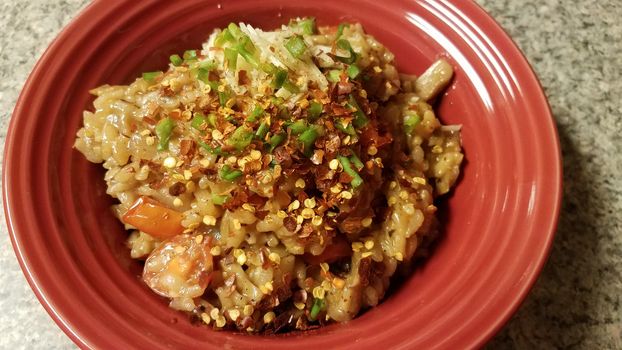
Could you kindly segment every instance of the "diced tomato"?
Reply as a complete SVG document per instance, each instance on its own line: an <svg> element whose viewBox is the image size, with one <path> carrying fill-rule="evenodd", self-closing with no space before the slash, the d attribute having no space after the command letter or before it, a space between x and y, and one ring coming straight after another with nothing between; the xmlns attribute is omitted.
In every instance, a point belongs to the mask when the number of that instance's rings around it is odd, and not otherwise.
<svg viewBox="0 0 622 350"><path fill-rule="evenodd" d="M346 239L339 236L333 238L331 243L327 245L323 252L319 255L313 255L309 253L304 253L303 258L306 262L310 264L315 265L322 263L322 262L331 263L340 259L351 256L352 254L351 246Z"/></svg>
<svg viewBox="0 0 622 350"><path fill-rule="evenodd" d="M146 196L140 196L124 215L122 219L125 223L129 224L146 233L154 237L161 239L169 238L183 233L184 229L181 223L182 219L182 213L168 208L164 206L159 202Z"/></svg>

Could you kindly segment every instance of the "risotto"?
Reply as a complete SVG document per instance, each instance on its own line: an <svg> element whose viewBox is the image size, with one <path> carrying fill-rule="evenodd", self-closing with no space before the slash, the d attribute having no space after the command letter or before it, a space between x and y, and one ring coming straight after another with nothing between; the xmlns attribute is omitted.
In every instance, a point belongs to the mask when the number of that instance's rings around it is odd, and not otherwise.
<svg viewBox="0 0 622 350"><path fill-rule="evenodd" d="M442 126L429 103L450 83L454 69L442 58L418 77L398 74L392 53L355 23L317 28L313 18L295 19L275 31L264 31L241 22L213 32L202 48L171 56L167 71L147 72L127 86L102 86L94 89L94 111L84 111L84 126L78 131L75 146L91 162L104 164L107 193L119 201L112 210L130 233L127 242L132 258L144 260L143 282L154 292L168 299L172 308L190 313L194 319L218 329L273 333L314 328L334 321L345 322L381 301L399 264L407 267L437 231L435 197L447 193L457 179L462 158L459 126Z"/></svg>

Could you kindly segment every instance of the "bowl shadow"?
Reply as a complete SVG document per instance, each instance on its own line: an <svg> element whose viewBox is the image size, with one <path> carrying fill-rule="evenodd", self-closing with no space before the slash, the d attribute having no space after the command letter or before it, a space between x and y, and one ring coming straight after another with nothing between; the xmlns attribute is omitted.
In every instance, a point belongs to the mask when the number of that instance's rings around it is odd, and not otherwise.
<svg viewBox="0 0 622 350"><path fill-rule="evenodd" d="M610 194L595 186L589 186L594 180L588 169L591 160L588 154L581 153L578 146L568 130L562 125L558 125L563 161L563 200L555 240L547 263L538 280L518 311L507 324L487 345L484 349L534 349L573 348L587 346L584 335L589 331L578 332L578 325L593 324L597 321L589 317L605 306L600 305L602 296L599 292L607 281L600 276L603 270L610 268L603 255L597 254L601 248L598 236L599 207L610 200ZM571 114L565 107L553 108L553 114L558 116Z"/></svg>

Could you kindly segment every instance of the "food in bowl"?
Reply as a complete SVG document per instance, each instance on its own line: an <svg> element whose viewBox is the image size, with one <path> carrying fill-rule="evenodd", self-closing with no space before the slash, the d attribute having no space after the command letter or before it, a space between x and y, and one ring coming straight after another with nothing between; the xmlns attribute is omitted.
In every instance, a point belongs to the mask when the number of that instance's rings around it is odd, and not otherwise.
<svg viewBox="0 0 622 350"><path fill-rule="evenodd" d="M407 269L422 247L433 239L438 229L434 199L448 192L457 180L462 160L459 126L442 126L430 104L451 81L454 69L442 58L418 77L397 74L392 53L355 23L317 29L314 18L302 18L269 32L242 23L215 30L201 49L170 56L170 64L166 72L147 72L127 86L102 86L94 89L94 111L84 111L84 126L78 131L75 146L90 162L103 163L108 194L119 200L113 211L130 232L128 244L132 258L144 260L143 280L154 292L169 299L171 308L184 311L214 328L269 333L315 328L333 321L344 322L382 301L399 264Z"/></svg>

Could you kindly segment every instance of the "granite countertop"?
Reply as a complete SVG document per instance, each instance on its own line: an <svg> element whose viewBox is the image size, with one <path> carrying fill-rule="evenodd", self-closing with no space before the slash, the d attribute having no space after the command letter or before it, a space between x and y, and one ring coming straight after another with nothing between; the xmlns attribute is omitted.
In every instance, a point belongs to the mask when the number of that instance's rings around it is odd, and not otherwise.
<svg viewBox="0 0 622 350"><path fill-rule="evenodd" d="M622 349L622 157L622 2L615 0L592 1L588 0L565 1L559 0L477 0L508 31L533 65L548 96L559 131L564 161L564 202L556 239L550 258L541 276L524 304L503 330L487 346L491 349L545 349L566 348L589 349ZM33 65L62 27L89 2L84 0L1 0L0 8L0 142L3 146L11 113L19 92ZM4 218L0 226L0 349L70 349L75 347L46 313L28 286L11 249Z"/></svg>

